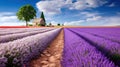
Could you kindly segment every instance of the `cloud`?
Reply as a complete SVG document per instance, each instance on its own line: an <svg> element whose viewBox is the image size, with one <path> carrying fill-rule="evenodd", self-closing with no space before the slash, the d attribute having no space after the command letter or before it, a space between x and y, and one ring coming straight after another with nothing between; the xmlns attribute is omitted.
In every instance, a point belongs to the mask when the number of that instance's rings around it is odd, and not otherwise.
<svg viewBox="0 0 120 67"><path fill-rule="evenodd" d="M44 12L48 14L57 14L61 12L61 9L64 5L64 1L62 0L57 0L59 1L53 0L51 1L41 1L37 3L36 4L36 5L39 10Z"/></svg>
<svg viewBox="0 0 120 67"><path fill-rule="evenodd" d="M120 25L120 19L119 18L120 16L116 16L104 17L97 15L99 16L95 16L90 18L89 17L83 20L76 21L66 22L63 24L73 26L75 25L80 26L80 25L83 26L116 26Z"/></svg>
<svg viewBox="0 0 120 67"><path fill-rule="evenodd" d="M115 26L120 25L120 16L114 16L112 17L107 17L104 19L106 23L105 22L104 26Z"/></svg>
<svg viewBox="0 0 120 67"><path fill-rule="evenodd" d="M55 21L51 21L52 26L53 25L57 25L59 23Z"/></svg>
<svg viewBox="0 0 120 67"><path fill-rule="evenodd" d="M0 26L12 26L21 25L25 25L25 22L19 21L17 18L17 16L15 16L15 13L9 12L1 12L0 15Z"/></svg>
<svg viewBox="0 0 120 67"><path fill-rule="evenodd" d="M90 18L87 18L86 21L88 22L93 21L97 21L102 19L102 17L100 16L94 16Z"/></svg>
<svg viewBox="0 0 120 67"><path fill-rule="evenodd" d="M90 12L92 13L88 12L82 12L80 13L86 17L93 17L99 15L99 13L93 12L95 13Z"/></svg>
<svg viewBox="0 0 120 67"><path fill-rule="evenodd" d="M5 23L1 23L0 26L25 26L25 23L21 22L3 22Z"/></svg>
<svg viewBox="0 0 120 67"><path fill-rule="evenodd" d="M98 7L103 5L107 3L107 1L105 0L86 0L86 4L87 3L89 4L86 6L91 7Z"/></svg>
<svg viewBox="0 0 120 67"><path fill-rule="evenodd" d="M101 6L106 3L108 3L106 1L102 0L77 0L76 2L72 4L72 8L71 6L70 9L83 10L89 8L95 8Z"/></svg>
<svg viewBox="0 0 120 67"><path fill-rule="evenodd" d="M1 16L0 19L1 22L5 22L6 21L7 22L13 20L11 21L16 21L17 17L18 16Z"/></svg>
<svg viewBox="0 0 120 67"><path fill-rule="evenodd" d="M58 1L54 0L44 0L37 2L36 5L39 10L40 11L44 11L42 12L46 13L48 17L47 21L48 20L49 20L53 23L51 24L55 24L55 25L59 22L52 21L55 20L56 17L56 14L62 13L62 8L64 8L68 10L65 12L72 10L76 10L81 12L78 17L77 14L78 15L76 12L77 15L75 15L77 18L80 17L81 20L76 21L74 19L70 19L74 21L68 22L64 22L65 25L86 25L90 26L89 25L93 26L96 25L101 26L106 25L104 26L114 25L118 25L120 24L120 20L117 18L120 16L110 16L108 17L99 15L102 13L93 12L95 13L91 12L82 12L84 10L88 10L90 9L99 7L104 5L108 3L107 0L75 0L73 3L73 0L56 0ZM108 6L111 7L115 6L115 4L113 3ZM55 15L54 17L52 16L48 16L49 15ZM119 11L117 14L120 15ZM74 16L73 14L72 16L74 18L73 16Z"/></svg>
<svg viewBox="0 0 120 67"><path fill-rule="evenodd" d="M108 3L104 0L76 0L76 2L72 2L72 0L56 0L58 1L54 0L43 0L45 1L40 1L36 3L36 5L40 12L41 11L42 11L48 14L54 15L57 14L61 13L61 9L63 8L67 8L71 10L83 10L89 8L95 8L101 6L106 3Z"/></svg>
<svg viewBox="0 0 120 67"><path fill-rule="evenodd" d="M5 16L14 15L14 13L12 12L2 12L1 11L0 16Z"/></svg>
<svg viewBox="0 0 120 67"><path fill-rule="evenodd" d="M120 12L117 12L117 15L120 15Z"/></svg>
<svg viewBox="0 0 120 67"><path fill-rule="evenodd" d="M80 0L82 1L78 1L74 3L72 3L71 7L68 8L71 10L75 9L78 10L82 10L87 8L87 6L86 6L84 1Z"/></svg>
<svg viewBox="0 0 120 67"><path fill-rule="evenodd" d="M80 24L86 21L84 20L80 20L78 21L77 21L65 22L64 25L75 26L73 25L77 26L82 25Z"/></svg>
<svg viewBox="0 0 120 67"><path fill-rule="evenodd" d="M114 3L110 3L112 4L108 5L108 7L114 7L116 5Z"/></svg>

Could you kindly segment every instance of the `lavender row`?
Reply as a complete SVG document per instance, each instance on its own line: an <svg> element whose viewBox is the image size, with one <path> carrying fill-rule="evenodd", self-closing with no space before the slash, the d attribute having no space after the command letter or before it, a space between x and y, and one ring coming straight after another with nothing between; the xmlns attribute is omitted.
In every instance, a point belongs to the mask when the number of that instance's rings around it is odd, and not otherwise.
<svg viewBox="0 0 120 67"><path fill-rule="evenodd" d="M12 31L23 29L24 30L24 29L28 29L28 28L0 28L0 32L6 32L11 30ZM30 28L29 28L30 29Z"/></svg>
<svg viewBox="0 0 120 67"><path fill-rule="evenodd" d="M82 29L77 28L81 31L84 31L94 33L102 34L112 36L118 36L119 38L120 34L119 36L120 32L120 28L119 27L117 28L80 28Z"/></svg>
<svg viewBox="0 0 120 67"><path fill-rule="evenodd" d="M6 30L8 31L0 32L0 36L12 34L21 33L30 32L34 31L43 30L47 28L36 28L38 29L34 28L36 29L32 28L25 28L13 29L9 28L11 29ZM49 29L49 28L48 27L48 29ZM52 29L52 28L51 27L51 29Z"/></svg>
<svg viewBox="0 0 120 67"><path fill-rule="evenodd" d="M105 29L101 31L101 29L93 28L95 29L90 29L86 28L88 29L79 29L79 31L83 32L81 31L86 32L92 34L96 36L99 36L104 38L109 39L113 41L115 41L119 43L120 43L120 31L119 30L115 30L116 29L115 27L114 31L113 30L108 28L109 29ZM110 33L113 32L114 32L114 33Z"/></svg>
<svg viewBox="0 0 120 67"><path fill-rule="evenodd" d="M89 33L96 36L102 37L106 39L108 39L112 41L120 43L120 35L118 36L119 35L115 35L105 34L101 32L102 33L97 33L97 29L95 33L95 31L93 32L88 31L88 33Z"/></svg>
<svg viewBox="0 0 120 67"><path fill-rule="evenodd" d="M5 43L0 44L0 67L7 67L8 65L12 65L12 67L23 67L24 65L25 64L26 64L33 58L37 57L40 53L41 52L48 46L48 43L52 41L60 31L61 29L60 28L50 31L44 33L31 36L23 38L24 39L19 39L11 42Z"/></svg>
<svg viewBox="0 0 120 67"><path fill-rule="evenodd" d="M19 30L21 28L0 28L0 32L5 32L11 30L9 29L14 30Z"/></svg>
<svg viewBox="0 0 120 67"><path fill-rule="evenodd" d="M111 40L100 37L91 35L91 34L84 32L82 32L76 29L72 29L70 30L74 31L88 39L94 42L94 43L103 47L106 49L107 49L113 53L117 53L120 54L120 50L119 47L120 49L120 44L112 41Z"/></svg>
<svg viewBox="0 0 120 67"><path fill-rule="evenodd" d="M80 30L74 29L69 29L75 32L81 36L82 36L92 43L93 45L94 43L94 47L95 46L107 55L117 64L119 65L120 61L120 44L107 39L100 37L94 36L88 33L79 31Z"/></svg>
<svg viewBox="0 0 120 67"><path fill-rule="evenodd" d="M16 33L25 33L25 32L35 31L36 29L29 29L28 27L27 29L23 29L21 28L21 29L11 29L12 28L8 29L8 30L0 33L0 36L3 36L4 35L16 34ZM40 30L42 30L41 28ZM38 29L37 29L38 30Z"/></svg>
<svg viewBox="0 0 120 67"><path fill-rule="evenodd" d="M21 33L12 34L8 35L0 36L0 43L3 43L11 41L25 37L37 34L45 32L46 32L54 29L44 29L42 30L33 31L29 32Z"/></svg>
<svg viewBox="0 0 120 67"><path fill-rule="evenodd" d="M20 31L25 30L35 30L39 28L3 28L1 29L0 27L0 32L4 32L13 31L17 31L20 30L18 31L22 30ZM40 28L43 29L45 28Z"/></svg>
<svg viewBox="0 0 120 67"><path fill-rule="evenodd" d="M74 33L66 29L64 29L64 37L65 35L64 42L65 42L64 47L63 54L63 58L61 62L62 63L62 67L115 67L114 63L108 59L103 55L102 54L101 52L96 49L96 48L92 46L84 40L78 36Z"/></svg>

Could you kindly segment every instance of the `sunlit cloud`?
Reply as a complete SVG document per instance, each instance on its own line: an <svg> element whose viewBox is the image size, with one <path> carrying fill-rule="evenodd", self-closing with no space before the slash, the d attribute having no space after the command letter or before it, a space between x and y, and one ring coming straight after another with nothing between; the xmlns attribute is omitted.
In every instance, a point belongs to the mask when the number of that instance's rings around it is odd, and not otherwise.
<svg viewBox="0 0 120 67"><path fill-rule="evenodd" d="M103 0L98 1L100 0L77 0L76 2L72 2L72 0L56 0L58 1L54 0L46 0L44 1L40 1L37 3L36 4L36 5L40 12L41 11L42 11L48 14L57 14L61 13L61 9L63 8L67 8L71 10L83 10L87 8L95 8L100 6L108 2L105 1Z"/></svg>
<svg viewBox="0 0 120 67"><path fill-rule="evenodd" d="M14 14L16 13L10 12L1 12L0 15L0 26L12 26L25 25L25 22L21 21L18 20L16 15Z"/></svg>

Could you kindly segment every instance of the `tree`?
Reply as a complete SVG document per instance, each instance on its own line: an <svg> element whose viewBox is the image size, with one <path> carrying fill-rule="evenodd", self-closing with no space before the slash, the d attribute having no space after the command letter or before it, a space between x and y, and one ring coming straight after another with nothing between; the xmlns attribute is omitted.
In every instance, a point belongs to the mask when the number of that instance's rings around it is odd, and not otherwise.
<svg viewBox="0 0 120 67"><path fill-rule="evenodd" d="M41 17L39 18L44 18L42 19L46 22L43 11L41 14Z"/></svg>
<svg viewBox="0 0 120 67"><path fill-rule="evenodd" d="M60 26L60 23L56 24L59 26Z"/></svg>
<svg viewBox="0 0 120 67"><path fill-rule="evenodd" d="M49 23L49 26L53 25L51 24L53 23Z"/></svg>
<svg viewBox="0 0 120 67"><path fill-rule="evenodd" d="M64 26L64 24L61 25Z"/></svg>
<svg viewBox="0 0 120 67"><path fill-rule="evenodd" d="M41 17L44 21L44 23L45 25L41 25L44 26L46 25L46 21L44 15L43 11L41 14L41 15L40 19Z"/></svg>
<svg viewBox="0 0 120 67"><path fill-rule="evenodd" d="M24 21L26 21L26 26L28 26L28 22L32 19L34 19L35 16L36 18L36 11L32 6L28 4L29 5L22 6L17 13L18 14L16 14L18 19Z"/></svg>

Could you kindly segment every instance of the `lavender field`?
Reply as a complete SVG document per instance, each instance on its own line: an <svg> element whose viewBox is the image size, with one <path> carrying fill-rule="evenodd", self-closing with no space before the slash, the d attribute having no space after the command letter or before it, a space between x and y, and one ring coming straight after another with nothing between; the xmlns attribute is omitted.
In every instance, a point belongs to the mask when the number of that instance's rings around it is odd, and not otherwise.
<svg viewBox="0 0 120 67"><path fill-rule="evenodd" d="M0 5L0 67L120 67L120 0L1 0Z"/></svg>
<svg viewBox="0 0 120 67"><path fill-rule="evenodd" d="M31 59L35 58L48 46L48 42L49 43L57 36L61 29L59 28L13 28L9 29L5 28L7 29L2 28L1 30L0 28L0 67L24 67L26 65L27 67L27 65Z"/></svg>
<svg viewBox="0 0 120 67"><path fill-rule="evenodd" d="M64 31L64 41L65 41L64 45L63 58L61 64L62 62L63 67L119 67L120 65L120 28L65 28Z"/></svg>
<svg viewBox="0 0 120 67"><path fill-rule="evenodd" d="M48 47L50 42L51 42L56 38L62 29L65 32L63 33L64 37L64 45L61 59L59 59L61 66L62 67L120 67L120 28L116 27L112 28L107 27L103 28L97 27L96 28L92 27L78 28L79 27L70 28L72 27L64 28L46 28L48 27L44 28L45 27L41 28L0 28L0 67L32 67L30 66L29 66L29 62L40 55L40 54L44 53L43 51ZM51 66L54 67L60 67L56 65L57 66ZM49 65L47 66L46 64L46 67L50 67ZM59 47L56 48L59 49ZM53 50L53 49L54 48L50 49ZM59 43L59 38L58 41ZM40 67L42 66L37 66Z"/></svg>

